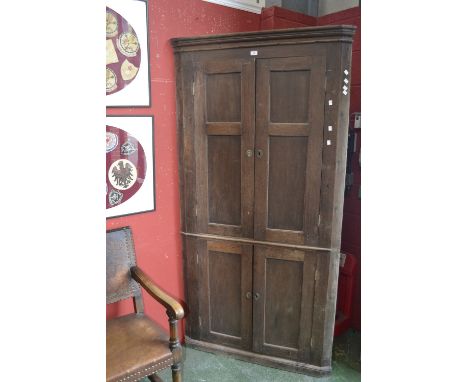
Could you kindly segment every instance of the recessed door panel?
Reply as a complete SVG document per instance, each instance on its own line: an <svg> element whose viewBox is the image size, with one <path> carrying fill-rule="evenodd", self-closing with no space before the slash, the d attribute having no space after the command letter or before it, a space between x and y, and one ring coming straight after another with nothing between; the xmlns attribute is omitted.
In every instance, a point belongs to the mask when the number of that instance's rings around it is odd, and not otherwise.
<svg viewBox="0 0 468 382"><path fill-rule="evenodd" d="M201 277L200 322L202 339L216 343L246 349L251 349L252 317L252 301L251 297L252 285L252 245L247 245L218 241L203 241L199 255Z"/></svg>
<svg viewBox="0 0 468 382"><path fill-rule="evenodd" d="M195 147L197 151L196 173L197 201L196 211L198 232L232 236L253 237L254 153L255 64L253 60L235 59L234 60L202 62L197 64L195 72L194 90L195 128Z"/></svg>
<svg viewBox="0 0 468 382"><path fill-rule="evenodd" d="M208 219L209 223L230 225L237 226L241 226L241 136L229 136L209 135L207 139L208 153L208 185L209 215Z"/></svg>
<svg viewBox="0 0 468 382"><path fill-rule="evenodd" d="M301 309L303 273L303 262L291 260L282 260L274 258L265 258L265 328L278 328L278 330L265 330L265 342L271 345L297 349L299 337ZM286 282L279 283L278 280L286 280ZM281 330L281 328L286 328L289 330Z"/></svg>
<svg viewBox="0 0 468 382"><path fill-rule="evenodd" d="M319 55L312 57L302 57L263 59L257 61L256 92L256 138L255 143L257 155L255 162L255 238L260 240L312 245L317 243L318 234L324 117L324 105L326 60L324 56Z"/></svg>
<svg viewBox="0 0 468 382"><path fill-rule="evenodd" d="M210 331L240 338L241 336L241 313L242 291L241 287L242 275L242 257L237 253L222 252L214 250L208 250L209 283L210 297L209 301L210 317Z"/></svg>
<svg viewBox="0 0 468 382"><path fill-rule="evenodd" d="M298 231L302 231L304 223L304 196L306 177L307 137L286 137L270 136L269 141L268 196L268 228Z"/></svg>
<svg viewBox="0 0 468 382"><path fill-rule="evenodd" d="M271 122L288 123L307 123L309 118L309 96L310 70L295 70L293 71L285 70L270 71L270 112Z"/></svg>
<svg viewBox="0 0 468 382"><path fill-rule="evenodd" d="M240 70L239 72L229 73L210 73L206 75L206 106L207 122L241 122L241 104L242 100L241 95L241 86L242 76Z"/></svg>

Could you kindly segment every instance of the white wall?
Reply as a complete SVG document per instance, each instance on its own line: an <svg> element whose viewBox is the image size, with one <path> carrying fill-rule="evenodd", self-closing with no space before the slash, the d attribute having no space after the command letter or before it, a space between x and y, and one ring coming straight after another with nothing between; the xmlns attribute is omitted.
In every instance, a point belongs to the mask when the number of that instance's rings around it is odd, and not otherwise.
<svg viewBox="0 0 468 382"><path fill-rule="evenodd" d="M336 12L355 7L359 6L360 0L319 0L318 12L318 16L322 16L328 14Z"/></svg>
<svg viewBox="0 0 468 382"><path fill-rule="evenodd" d="M360 0L265 0L265 7L278 6L298 12L307 14L313 16L321 16L332 13L359 6Z"/></svg>

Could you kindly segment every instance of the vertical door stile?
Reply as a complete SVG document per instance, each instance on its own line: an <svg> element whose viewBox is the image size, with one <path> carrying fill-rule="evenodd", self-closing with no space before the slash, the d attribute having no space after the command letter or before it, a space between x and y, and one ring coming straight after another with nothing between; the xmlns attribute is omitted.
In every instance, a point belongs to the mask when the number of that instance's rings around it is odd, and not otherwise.
<svg viewBox="0 0 468 382"><path fill-rule="evenodd" d="M324 137L324 114L326 71L326 56L311 57L311 75L309 92L310 96L309 117L310 131L308 139L306 174L306 180L304 198L304 208L306 212L304 215L304 243L310 245L318 245L320 210L321 184L322 162L322 157Z"/></svg>
<svg viewBox="0 0 468 382"><path fill-rule="evenodd" d="M266 146L268 142L265 135L265 125L269 119L268 114L268 104L267 99L268 93L265 87L268 82L268 74L265 60L256 60L256 76L255 113L255 156L257 156L257 150L262 150L264 154L262 161L255 159L255 184L254 189L255 197L254 206L255 210L254 215L254 236L256 240L265 240L266 215L265 212L267 207L266 202L267 193L265 188L267 173L265 164L268 160L268 150Z"/></svg>
<svg viewBox="0 0 468 382"><path fill-rule="evenodd" d="M203 67L200 63L196 63L194 70L194 128L195 132L194 137L194 146L201 153L195 156L196 160L195 166L197 176L196 189L196 197L195 204L193 207L195 211L193 215L196 217L196 232L203 232L204 228L207 224L207 216L206 212L207 200L207 187L206 182L201 181L207 172L207 161L205 160L206 156L206 138L204 131L206 122L205 111L205 102L204 98L205 92L205 76Z"/></svg>
<svg viewBox="0 0 468 382"><path fill-rule="evenodd" d="M241 126L242 144L241 158L242 166L242 174L241 178L242 188L242 237L253 238L254 216L254 170L255 126L255 59L250 59L242 64L242 122Z"/></svg>

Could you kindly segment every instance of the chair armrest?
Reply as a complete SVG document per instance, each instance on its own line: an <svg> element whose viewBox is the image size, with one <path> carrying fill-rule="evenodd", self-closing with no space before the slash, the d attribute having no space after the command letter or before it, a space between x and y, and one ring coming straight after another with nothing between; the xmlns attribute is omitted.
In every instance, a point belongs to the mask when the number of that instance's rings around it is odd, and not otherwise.
<svg viewBox="0 0 468 382"><path fill-rule="evenodd" d="M149 294L166 308L169 316L174 319L178 320L183 318L185 314L182 305L172 297L163 291L151 280L149 276L138 267L134 266L130 268L132 278L138 282Z"/></svg>

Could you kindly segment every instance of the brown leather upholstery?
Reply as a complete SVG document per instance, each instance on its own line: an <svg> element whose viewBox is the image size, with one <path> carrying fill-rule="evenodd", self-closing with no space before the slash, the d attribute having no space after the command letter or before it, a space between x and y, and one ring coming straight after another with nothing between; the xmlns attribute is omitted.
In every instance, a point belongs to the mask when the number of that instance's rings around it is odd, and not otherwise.
<svg viewBox="0 0 468 382"><path fill-rule="evenodd" d="M131 278L130 268L136 264L131 230L128 226L124 228L107 232L106 239L106 288L107 304L112 303L135 296L141 295L141 290L137 282Z"/></svg>
<svg viewBox="0 0 468 382"><path fill-rule="evenodd" d="M173 355L168 346L168 336L162 328L143 314L132 314L107 321L107 382L128 382L137 381L160 370L168 367L174 363Z"/></svg>

